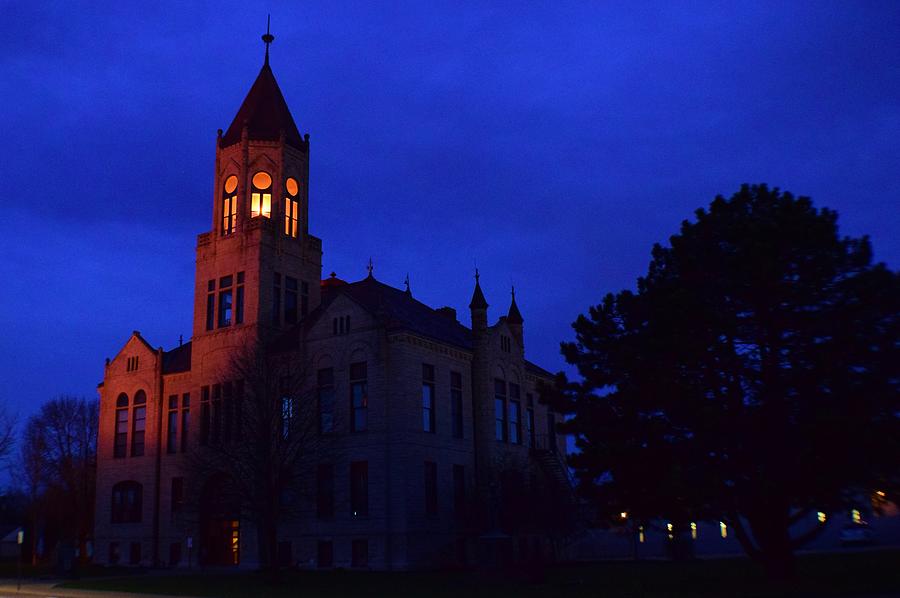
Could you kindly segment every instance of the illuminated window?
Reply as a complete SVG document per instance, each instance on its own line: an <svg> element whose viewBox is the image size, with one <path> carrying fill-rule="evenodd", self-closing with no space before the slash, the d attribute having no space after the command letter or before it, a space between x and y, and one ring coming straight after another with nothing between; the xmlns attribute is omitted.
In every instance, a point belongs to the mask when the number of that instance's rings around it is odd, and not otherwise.
<svg viewBox="0 0 900 598"><path fill-rule="evenodd" d="M292 178L287 178L285 186L287 195L284 200L284 231L285 235L296 238L298 235L299 209L299 202L297 195L299 187L297 181Z"/></svg>
<svg viewBox="0 0 900 598"><path fill-rule="evenodd" d="M851 512L851 518L853 522L853 523L858 524L862 523L861 514L859 510L854 508Z"/></svg>
<svg viewBox="0 0 900 598"><path fill-rule="evenodd" d="M696 540L697 539L698 531L697 525L694 521L690 523L691 535L692 539Z"/></svg>
<svg viewBox="0 0 900 598"><path fill-rule="evenodd" d="M256 217L261 215L267 218L271 218L271 194L272 180L270 175L264 172L257 172L252 179L251 208L251 216Z"/></svg>
<svg viewBox="0 0 900 598"><path fill-rule="evenodd" d="M621 513L620 511L620 518L621 520L625 520L628 518L628 514L626 511L622 511Z"/></svg>
<svg viewBox="0 0 900 598"><path fill-rule="evenodd" d="M644 543L645 541L644 527L643 526L639 526L639 533L638 538L640 543Z"/></svg>
<svg viewBox="0 0 900 598"><path fill-rule="evenodd" d="M819 523L824 523L827 521L827 517L826 513L820 511L818 512L817 513L817 519Z"/></svg>
<svg viewBox="0 0 900 598"><path fill-rule="evenodd" d="M722 538L727 538L728 533L726 524L724 522L720 522L720 534Z"/></svg>
<svg viewBox="0 0 900 598"><path fill-rule="evenodd" d="M115 431L114 442L114 458L122 458L126 457L127 445L128 417L128 412L129 400L127 395L123 393L117 397L116 406Z"/></svg>
<svg viewBox="0 0 900 598"><path fill-rule="evenodd" d="M668 539L673 541L674 537L674 527L672 523L667 523L666 527L667 529L668 535Z"/></svg>
<svg viewBox="0 0 900 598"><path fill-rule="evenodd" d="M131 450L132 457L143 456L145 447L146 404L146 395L143 390L139 390L135 395L134 399Z"/></svg>
<svg viewBox="0 0 900 598"><path fill-rule="evenodd" d="M223 190L223 196L222 227L221 231L223 235L231 235L235 230L235 226L237 210L237 195L236 190L238 181L236 176L232 175L227 178Z"/></svg>

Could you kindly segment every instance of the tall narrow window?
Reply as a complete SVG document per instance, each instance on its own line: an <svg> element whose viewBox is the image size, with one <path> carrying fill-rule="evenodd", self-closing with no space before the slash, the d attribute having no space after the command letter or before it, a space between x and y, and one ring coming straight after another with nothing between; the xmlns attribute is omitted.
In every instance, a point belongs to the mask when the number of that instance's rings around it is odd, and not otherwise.
<svg viewBox="0 0 900 598"><path fill-rule="evenodd" d="M252 179L251 206L251 217L255 217L262 216L267 218L271 218L271 194L272 180L270 175L264 172L257 172Z"/></svg>
<svg viewBox="0 0 900 598"><path fill-rule="evenodd" d="M131 455L135 457L144 455L145 443L146 407L146 395L143 390L139 390L135 395L134 399L133 418Z"/></svg>
<svg viewBox="0 0 900 598"><path fill-rule="evenodd" d="M225 182L223 193L222 230L222 235L230 235L235 231L235 227L237 210L237 196L236 192L238 180L236 176L232 175L227 178Z"/></svg>
<svg viewBox="0 0 900 598"><path fill-rule="evenodd" d="M182 406L181 419L182 423L181 428L181 452L187 452L188 448L188 438L190 415L190 393L185 393L182 397Z"/></svg>
<svg viewBox="0 0 900 598"><path fill-rule="evenodd" d="M242 324L244 319L244 272L237 272L237 283L235 299L234 320L236 324Z"/></svg>
<svg viewBox="0 0 900 598"><path fill-rule="evenodd" d="M292 324L297 322L298 306L298 281L296 278L285 276L284 307L284 321L288 324Z"/></svg>
<svg viewBox="0 0 900 598"><path fill-rule="evenodd" d="M495 379L495 436L498 441L507 441L506 413L506 385L504 380L499 379Z"/></svg>
<svg viewBox="0 0 900 598"><path fill-rule="evenodd" d="M244 381L241 379L234 381L234 402L233 406L234 416L234 441L241 442L243 438L243 429L245 418L243 407L244 391Z"/></svg>
<svg viewBox="0 0 900 598"><path fill-rule="evenodd" d="M351 430L354 432L361 432L367 430L367 409L368 405L367 386L367 364L365 362L351 364L350 369L351 403Z"/></svg>
<svg viewBox="0 0 900 598"><path fill-rule="evenodd" d="M434 382L435 374L434 366L429 364L422 364L422 395L423 427L423 431L435 433L435 386Z"/></svg>
<svg viewBox="0 0 900 598"><path fill-rule="evenodd" d="M277 272L273 274L273 297L272 324L278 326L281 321L281 275Z"/></svg>
<svg viewBox="0 0 900 598"><path fill-rule="evenodd" d="M319 428L320 433L330 433L334 431L334 396L335 398L333 368L324 368L317 371L317 393L318 405L317 403Z"/></svg>
<svg viewBox="0 0 900 598"><path fill-rule="evenodd" d="M353 539L351 543L351 567L359 568L368 567L368 539Z"/></svg>
<svg viewBox="0 0 900 598"><path fill-rule="evenodd" d="M200 407L200 442L201 446L205 446L209 444L211 423L210 392L210 386L204 386L201 388Z"/></svg>
<svg viewBox="0 0 900 598"><path fill-rule="evenodd" d="M318 464L317 469L316 480L317 486L316 490L317 498L317 518L331 518L334 514L334 466L331 464Z"/></svg>
<svg viewBox="0 0 900 598"><path fill-rule="evenodd" d="M288 396L282 396L282 436L284 439L288 439L291 433L291 429L294 424L294 401L292 397Z"/></svg>
<svg viewBox="0 0 900 598"><path fill-rule="evenodd" d="M356 462L351 462L351 515L354 517L368 516L368 461L358 461Z"/></svg>
<svg viewBox="0 0 900 598"><path fill-rule="evenodd" d="M299 201L297 196L299 189L297 181L293 178L288 178L285 183L286 196L284 200L284 231L285 235L296 238L298 235L299 211Z"/></svg>
<svg viewBox="0 0 900 598"><path fill-rule="evenodd" d="M463 411L462 388L462 378L460 372L451 372L450 377L450 396L451 408L452 436L455 438L463 438Z"/></svg>
<svg viewBox="0 0 900 598"><path fill-rule="evenodd" d="M453 498L454 510L458 515L464 512L466 499L465 476L465 469L464 465L454 464L452 468L453 480Z"/></svg>
<svg viewBox="0 0 900 598"><path fill-rule="evenodd" d="M233 277L229 275L219 279L219 291L218 298L219 302L218 309L218 328L230 326L232 322L233 312L233 289L231 288L233 283Z"/></svg>
<svg viewBox="0 0 900 598"><path fill-rule="evenodd" d="M509 390L510 397L509 408L509 432L508 437L510 442L514 444L521 444L521 412L520 389L519 384L509 383Z"/></svg>
<svg viewBox="0 0 900 598"><path fill-rule="evenodd" d="M230 443L232 438L233 412L233 385L230 381L223 383L222 388L223 395L222 404L222 416L223 424L222 437L225 444Z"/></svg>
<svg viewBox="0 0 900 598"><path fill-rule="evenodd" d="M215 280L209 280L207 287L206 323L206 330L213 330L215 321Z"/></svg>
<svg viewBox="0 0 900 598"><path fill-rule="evenodd" d="M114 448L113 458L122 458L126 457L127 445L128 421L128 412L129 400L127 394L123 393L117 397L116 404Z"/></svg>
<svg viewBox="0 0 900 598"><path fill-rule="evenodd" d="M167 453L172 454L177 453L178 441L178 416L179 398L177 394L169 396L168 401L167 430Z"/></svg>
<svg viewBox="0 0 900 598"><path fill-rule="evenodd" d="M432 461L424 461L424 478L425 514L431 516L436 516L438 513L438 495L437 472L437 464Z"/></svg>

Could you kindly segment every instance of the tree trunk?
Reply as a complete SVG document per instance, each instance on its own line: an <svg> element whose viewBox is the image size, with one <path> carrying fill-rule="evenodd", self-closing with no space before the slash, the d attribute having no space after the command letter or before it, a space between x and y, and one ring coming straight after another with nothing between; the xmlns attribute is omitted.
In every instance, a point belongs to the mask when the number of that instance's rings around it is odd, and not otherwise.
<svg viewBox="0 0 900 598"><path fill-rule="evenodd" d="M793 544L790 534L790 517L787 509L769 509L748 519L759 549L759 558L765 569L767 576L774 581L785 581L791 579L795 572L795 560L793 552Z"/></svg>

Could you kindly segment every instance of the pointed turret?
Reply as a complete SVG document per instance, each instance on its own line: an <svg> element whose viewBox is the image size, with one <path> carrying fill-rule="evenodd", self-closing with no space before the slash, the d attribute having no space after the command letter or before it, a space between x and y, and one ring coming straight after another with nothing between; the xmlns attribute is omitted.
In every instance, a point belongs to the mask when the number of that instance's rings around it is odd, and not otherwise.
<svg viewBox="0 0 900 598"><path fill-rule="evenodd" d="M511 302L507 316L507 323L515 339L516 339L520 346L524 347L523 334L523 326L524 320L516 304L515 291L514 287L511 288Z"/></svg>
<svg viewBox="0 0 900 598"><path fill-rule="evenodd" d="M487 327L487 312L488 304L481 289L479 280L480 276L477 267L475 277L476 283L472 298L469 305L471 314L472 326L473 332L483 332Z"/></svg>
<svg viewBox="0 0 900 598"><path fill-rule="evenodd" d="M268 57L268 46L275 37L268 33L263 38L266 43L266 55L264 64L232 122L223 136L221 142L223 147L241 142L242 130L246 126L249 140L279 141L283 133L285 142L299 149L304 147L304 140L300 134L269 64Z"/></svg>

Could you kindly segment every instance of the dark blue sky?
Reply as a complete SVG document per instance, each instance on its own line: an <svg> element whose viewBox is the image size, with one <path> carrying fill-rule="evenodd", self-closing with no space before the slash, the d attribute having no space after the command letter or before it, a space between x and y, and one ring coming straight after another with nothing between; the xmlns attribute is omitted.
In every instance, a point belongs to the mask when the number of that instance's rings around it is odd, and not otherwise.
<svg viewBox="0 0 900 598"><path fill-rule="evenodd" d="M572 336L568 323L605 293L631 286L646 271L651 243L665 240L694 209L746 182L768 182L840 211L843 234L871 234L877 257L896 267L900 257L900 3L890 2L816 2L614 3L342 3L72 3L4 0L0 6L0 171L7 190L0 226L0 398L24 415L58 392L94 396L105 356L114 356L133 328L167 349L191 333L194 236L210 228L215 129L227 127L262 63L265 14L273 14L272 66L301 131L311 133L311 231L324 240L324 272L358 280L372 255L377 278L399 287L408 271L415 297L433 306L452 305L467 323L474 259L478 261L492 321L507 310L510 281L516 284L530 358L554 371L563 367L557 343Z"/></svg>

